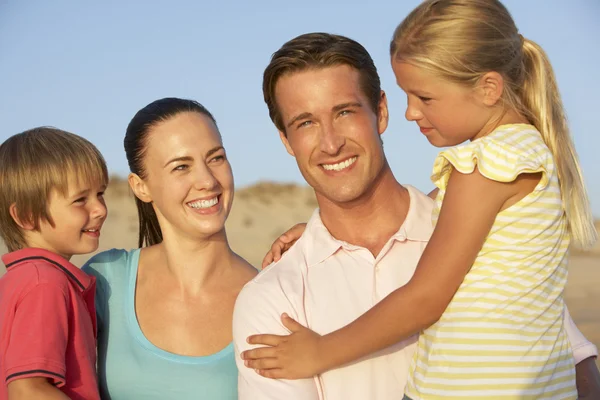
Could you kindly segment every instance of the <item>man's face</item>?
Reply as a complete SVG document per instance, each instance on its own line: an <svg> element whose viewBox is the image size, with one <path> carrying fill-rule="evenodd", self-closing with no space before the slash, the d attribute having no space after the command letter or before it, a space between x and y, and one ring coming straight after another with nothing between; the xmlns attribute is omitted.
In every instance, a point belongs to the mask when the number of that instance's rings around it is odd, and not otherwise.
<svg viewBox="0 0 600 400"><path fill-rule="evenodd" d="M367 194L386 164L380 137L387 127L388 118L386 97L382 91L380 103L377 110L372 110L368 99L360 87L358 70L346 65L341 65L318 69L311 69L286 75L280 78L276 85L275 96L286 132L280 132L281 138L289 153L295 157L300 170L305 179L315 190L316 194L336 203L347 203L358 199Z"/></svg>

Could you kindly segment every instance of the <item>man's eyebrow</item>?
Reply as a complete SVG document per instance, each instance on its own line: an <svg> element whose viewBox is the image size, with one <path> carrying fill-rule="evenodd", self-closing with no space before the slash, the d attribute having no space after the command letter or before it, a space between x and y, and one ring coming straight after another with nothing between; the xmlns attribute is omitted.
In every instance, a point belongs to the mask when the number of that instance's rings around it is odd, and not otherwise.
<svg viewBox="0 0 600 400"><path fill-rule="evenodd" d="M312 116L312 114L308 112L303 112L305 113L302 113L293 118L287 125L288 129L290 127L296 122L300 120L308 118Z"/></svg>
<svg viewBox="0 0 600 400"><path fill-rule="evenodd" d="M206 158L210 157L213 154L223 149L224 151L224 147L222 146L217 146L207 151L206 156Z"/></svg>
<svg viewBox="0 0 600 400"><path fill-rule="evenodd" d="M348 103L344 103L334 106L331 111L335 112L340 111L347 108L358 108L362 107L362 104L358 102L346 102Z"/></svg>

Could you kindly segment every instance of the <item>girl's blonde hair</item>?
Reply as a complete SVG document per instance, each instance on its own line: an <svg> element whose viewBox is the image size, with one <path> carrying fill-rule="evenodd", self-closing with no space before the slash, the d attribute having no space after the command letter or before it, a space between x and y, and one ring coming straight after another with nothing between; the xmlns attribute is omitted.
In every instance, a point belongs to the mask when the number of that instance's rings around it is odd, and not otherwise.
<svg viewBox="0 0 600 400"><path fill-rule="evenodd" d="M557 169L563 202L573 243L582 249L594 245L597 236L580 166L567 124L564 110L553 70L547 56L540 46L520 35L510 14L499 0L427 0L410 13L395 31L390 50L393 62L407 62L426 69L447 80L464 85L475 86L485 73L495 71L501 74L504 80L503 102L506 106L514 109L528 119L539 131L553 155Z"/></svg>

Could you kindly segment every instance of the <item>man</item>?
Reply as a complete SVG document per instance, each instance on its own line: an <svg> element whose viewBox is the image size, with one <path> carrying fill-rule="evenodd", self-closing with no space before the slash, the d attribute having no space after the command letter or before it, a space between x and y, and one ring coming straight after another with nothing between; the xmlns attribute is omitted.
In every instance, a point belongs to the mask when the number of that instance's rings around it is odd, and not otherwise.
<svg viewBox="0 0 600 400"><path fill-rule="evenodd" d="M239 399L396 399L402 397L416 341L416 336L362 360L325 373L313 379L297 380L275 380L264 378L244 365L238 354L250 348L245 338L256 333L288 334L281 322L281 314L285 313L321 335L347 325L391 292L409 281L433 230L431 222L432 200L414 188L397 183L387 162L380 137L387 128L388 118L387 100L371 57L361 45L345 37L317 33L300 36L290 41L275 53L264 74L263 89L271 117L288 152L294 156L305 179L314 188L319 206L308 223L304 234L282 259L245 286L238 298L234 313L233 332L239 370ZM584 360L589 364L597 354L595 347L582 337L567 314L565 318L577 362Z"/></svg>

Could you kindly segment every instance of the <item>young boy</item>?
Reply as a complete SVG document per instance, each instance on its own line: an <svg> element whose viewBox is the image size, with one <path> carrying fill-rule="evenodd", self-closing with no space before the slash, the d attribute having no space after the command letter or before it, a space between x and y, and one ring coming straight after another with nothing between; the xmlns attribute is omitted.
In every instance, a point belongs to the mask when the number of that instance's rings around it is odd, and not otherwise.
<svg viewBox="0 0 600 400"><path fill-rule="evenodd" d="M10 252L1 258L7 270L0 280L0 400L31 399L58 399L87 400L99 399L96 371L96 317L94 304L95 278L88 275L69 262L72 255L91 253L97 249L101 227L107 215L103 194L108 181L106 164L101 154L90 142L76 135L53 128L40 127L13 136L0 145L0 234Z"/></svg>

